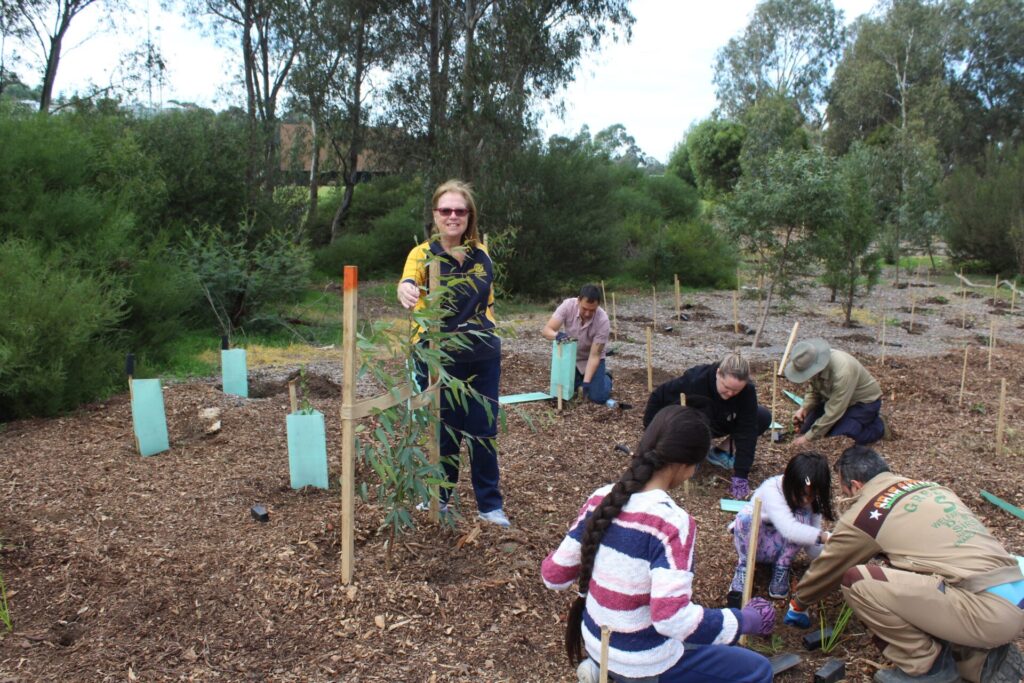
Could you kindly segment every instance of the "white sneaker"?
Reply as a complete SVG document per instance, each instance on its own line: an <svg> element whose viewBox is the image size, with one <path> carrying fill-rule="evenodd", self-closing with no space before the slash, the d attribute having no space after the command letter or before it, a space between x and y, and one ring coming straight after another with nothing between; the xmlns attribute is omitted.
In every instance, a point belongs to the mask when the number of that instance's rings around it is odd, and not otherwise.
<svg viewBox="0 0 1024 683"><path fill-rule="evenodd" d="M600 676L600 669L598 665L595 661L588 657L581 661L577 668L577 679L578 683L598 683Z"/></svg>
<svg viewBox="0 0 1024 683"><path fill-rule="evenodd" d="M485 513L478 513L478 518L484 521L506 528L512 526L503 509L499 508Z"/></svg>

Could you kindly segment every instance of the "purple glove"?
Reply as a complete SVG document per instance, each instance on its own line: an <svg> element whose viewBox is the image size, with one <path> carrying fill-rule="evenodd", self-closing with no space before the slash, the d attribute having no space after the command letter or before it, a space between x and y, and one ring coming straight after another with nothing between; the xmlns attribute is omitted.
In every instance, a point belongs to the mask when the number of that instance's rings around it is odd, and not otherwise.
<svg viewBox="0 0 1024 683"><path fill-rule="evenodd" d="M764 636L773 633L776 617L775 609L770 602L763 598L757 597L751 599L741 611L741 633L747 635L757 635Z"/></svg>
<svg viewBox="0 0 1024 683"><path fill-rule="evenodd" d="M747 479L733 476L731 480L730 496L734 499L746 499L750 494L749 483Z"/></svg>

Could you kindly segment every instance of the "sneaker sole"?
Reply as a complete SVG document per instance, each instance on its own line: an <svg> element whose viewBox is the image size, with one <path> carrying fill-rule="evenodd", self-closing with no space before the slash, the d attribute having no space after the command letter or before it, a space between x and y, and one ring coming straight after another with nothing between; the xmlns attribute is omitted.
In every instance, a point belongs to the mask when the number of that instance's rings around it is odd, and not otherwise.
<svg viewBox="0 0 1024 683"><path fill-rule="evenodd" d="M1007 652L994 672L984 679L986 683L1019 683L1024 677L1024 657L1018 649L1015 644L1011 643L1007 648Z"/></svg>

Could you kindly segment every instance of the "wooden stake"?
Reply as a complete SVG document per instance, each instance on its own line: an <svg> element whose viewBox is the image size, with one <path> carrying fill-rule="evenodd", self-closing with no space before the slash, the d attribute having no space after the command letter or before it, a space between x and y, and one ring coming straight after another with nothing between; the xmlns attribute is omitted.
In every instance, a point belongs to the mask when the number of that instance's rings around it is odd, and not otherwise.
<svg viewBox="0 0 1024 683"><path fill-rule="evenodd" d="M993 352L995 345L995 333L996 323L994 317L990 319L990 340L988 358L988 370L991 371L992 367L992 362Z"/></svg>
<svg viewBox="0 0 1024 683"><path fill-rule="evenodd" d="M602 279L600 283L601 285L602 297L602 301L607 301L605 289L605 284L603 280Z"/></svg>
<svg viewBox="0 0 1024 683"><path fill-rule="evenodd" d="M556 392L557 410L562 412L563 404L563 400L562 396L563 390L563 385L559 382L556 386ZM562 354L562 344L556 344L558 360L558 367L561 368Z"/></svg>
<svg viewBox="0 0 1024 683"><path fill-rule="evenodd" d="M649 393L653 391L653 377L652 354L652 328L647 326L646 333L647 357L647 365L648 391Z"/></svg>
<svg viewBox="0 0 1024 683"><path fill-rule="evenodd" d="M440 465L441 459L440 455L441 423L441 392L437 374L427 378L428 387L436 385L430 398L430 406L434 416L435 426L430 432L428 443L430 464L436 467ZM428 517L431 522L438 523L440 519L439 486L433 484L430 488L430 499ZM431 292L438 292L440 288L440 262L435 260L429 264L429 287ZM438 352L438 341L430 341L430 347L433 351Z"/></svg>
<svg viewBox="0 0 1024 683"><path fill-rule="evenodd" d="M738 334L740 332L739 328L738 309L738 290L733 292L733 305L734 327L734 333Z"/></svg>
<svg viewBox="0 0 1024 683"><path fill-rule="evenodd" d="M883 365L885 364L886 340L886 321L884 309L883 310L882 318L881 337L880 343L881 345L881 349L880 364Z"/></svg>
<svg viewBox="0 0 1024 683"><path fill-rule="evenodd" d="M774 361L772 379L773 380L772 391L771 418L771 423L774 424L778 422L775 417L777 404L778 390L777 382L778 378L778 362ZM771 434L771 441L774 443L779 440L779 430L772 427Z"/></svg>
<svg viewBox="0 0 1024 683"><path fill-rule="evenodd" d="M996 455L1000 457L1003 453L1003 441L1004 421L1006 397L1006 379L1001 377L996 436Z"/></svg>
<svg viewBox="0 0 1024 683"><path fill-rule="evenodd" d="M346 418L344 409L342 415L342 473L340 485L341 507L341 582L346 585L352 582L354 562L354 498L355 494L354 471L355 441L354 419ZM358 267L345 265L343 283L343 349L342 408L349 407L355 402L356 348L357 307L358 289Z"/></svg>
<svg viewBox="0 0 1024 683"><path fill-rule="evenodd" d="M966 330L967 308L967 288L966 283L963 279L963 271L961 268L960 276L962 291L962 329Z"/></svg>
<svg viewBox="0 0 1024 683"><path fill-rule="evenodd" d="M652 326L657 327L657 308L656 287L652 285Z"/></svg>
<svg viewBox="0 0 1024 683"><path fill-rule="evenodd" d="M617 327L616 304L616 296L614 292L612 294L612 316L613 338L617 343Z"/></svg>
<svg viewBox="0 0 1024 683"><path fill-rule="evenodd" d="M995 308L998 297L999 274L996 274L995 281L993 287L993 299L992 304Z"/></svg>
<svg viewBox="0 0 1024 683"><path fill-rule="evenodd" d="M1011 294L1010 315L1014 314L1015 305L1016 289L1016 283L1012 283Z"/></svg>
<svg viewBox="0 0 1024 683"><path fill-rule="evenodd" d="M292 415L298 413L298 404L296 386L296 380L292 380L288 382L288 387L291 411Z"/></svg>
<svg viewBox="0 0 1024 683"><path fill-rule="evenodd" d="M964 357L963 362L959 396L958 402L958 406L962 405L965 386L968 357L969 344L966 344L964 350Z"/></svg>
<svg viewBox="0 0 1024 683"><path fill-rule="evenodd" d="M786 346L784 352L782 359L777 370L777 374L781 377L785 367L799 328L799 321L796 321L794 324Z"/></svg>
<svg viewBox="0 0 1024 683"><path fill-rule="evenodd" d="M755 498L753 502L753 515L751 523L751 530L748 543L746 571L741 607L744 607L750 600L752 593L753 581L756 568L757 548L760 523L761 523L761 499ZM740 644L746 646L748 641L747 636L745 635L740 638Z"/></svg>
<svg viewBox="0 0 1024 683"><path fill-rule="evenodd" d="M681 296L679 279L677 273L674 276L674 286L675 300L676 318L677 322L681 320Z"/></svg>
<svg viewBox="0 0 1024 683"><path fill-rule="evenodd" d="M916 302L916 296L912 291L911 296L911 306L909 326L909 332L913 334L915 312Z"/></svg>
<svg viewBox="0 0 1024 683"><path fill-rule="evenodd" d="M608 669L608 661L610 645L610 630L608 626L601 626L601 646L599 668L600 666L599 677L600 683L608 683L609 672Z"/></svg>
<svg viewBox="0 0 1024 683"><path fill-rule="evenodd" d="M689 497L690 493L690 480L689 478L684 481L684 496ZM687 406L685 393L680 393L679 397L681 406L685 407Z"/></svg>

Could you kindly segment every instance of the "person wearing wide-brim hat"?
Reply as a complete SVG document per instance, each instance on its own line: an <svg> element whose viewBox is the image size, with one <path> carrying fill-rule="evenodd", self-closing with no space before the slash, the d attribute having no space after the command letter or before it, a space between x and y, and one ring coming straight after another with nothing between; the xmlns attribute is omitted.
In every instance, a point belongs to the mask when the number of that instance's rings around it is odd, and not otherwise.
<svg viewBox="0 0 1024 683"><path fill-rule="evenodd" d="M886 426L880 414L882 393L879 385L858 360L844 351L830 348L828 342L818 337L799 342L794 347L789 361L784 369L785 377L797 384L809 383L802 406L794 413L793 420L800 434L793 444L797 448L806 447L808 442L827 436L845 436L853 439L856 444L865 445L873 443L884 437Z"/></svg>

